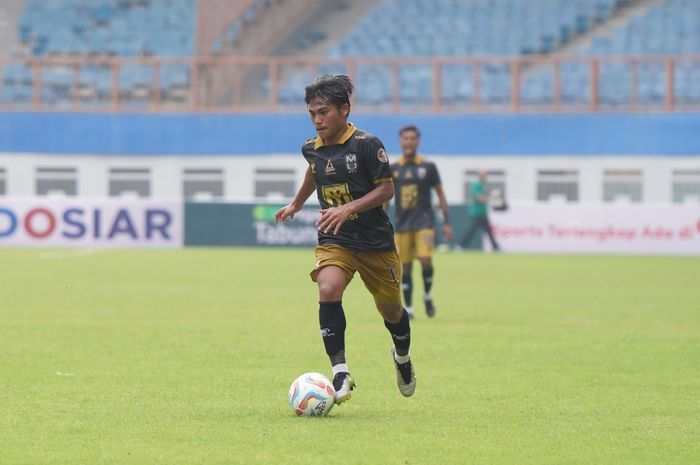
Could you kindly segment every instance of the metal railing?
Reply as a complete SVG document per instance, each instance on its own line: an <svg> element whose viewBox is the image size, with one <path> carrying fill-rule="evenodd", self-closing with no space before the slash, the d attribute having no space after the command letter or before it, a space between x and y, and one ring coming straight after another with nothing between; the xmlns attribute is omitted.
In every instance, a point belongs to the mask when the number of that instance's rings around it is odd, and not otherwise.
<svg viewBox="0 0 700 465"><path fill-rule="evenodd" d="M618 56L593 57L583 56L549 57L363 57L343 58L313 57L235 57L124 58L76 57L16 58L0 57L0 111L201 112L297 112L304 107L303 97L304 85L321 73L346 73L355 80L357 92L352 105L355 111L398 113L494 113L667 112L700 111L700 56Z"/></svg>

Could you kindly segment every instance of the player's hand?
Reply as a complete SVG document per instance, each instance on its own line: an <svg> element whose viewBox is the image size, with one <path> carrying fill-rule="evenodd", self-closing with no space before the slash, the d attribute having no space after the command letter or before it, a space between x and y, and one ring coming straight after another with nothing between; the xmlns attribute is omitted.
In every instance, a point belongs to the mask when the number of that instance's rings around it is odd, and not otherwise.
<svg viewBox="0 0 700 465"><path fill-rule="evenodd" d="M274 223L276 224L281 220L284 224L288 220L293 218L294 214L298 212L301 209L290 203L278 210L275 214L274 219Z"/></svg>
<svg viewBox="0 0 700 465"><path fill-rule="evenodd" d="M341 227L348 219L352 213L346 204L339 207L333 207L319 210L322 216L316 223L317 229L325 234L331 233L331 234L336 235L339 231Z"/></svg>
<svg viewBox="0 0 700 465"><path fill-rule="evenodd" d="M452 241L453 235L453 231L451 225L447 224L443 224L443 235L445 239L445 241L449 243Z"/></svg>

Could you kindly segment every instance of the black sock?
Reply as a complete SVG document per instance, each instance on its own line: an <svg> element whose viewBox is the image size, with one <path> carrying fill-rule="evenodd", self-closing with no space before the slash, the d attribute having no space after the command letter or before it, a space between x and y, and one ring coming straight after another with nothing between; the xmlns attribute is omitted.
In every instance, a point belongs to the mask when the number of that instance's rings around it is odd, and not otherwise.
<svg viewBox="0 0 700 465"><path fill-rule="evenodd" d="M404 273L402 277L402 287L405 305L408 307L412 307L412 285L413 287L412 278L412 273Z"/></svg>
<svg viewBox="0 0 700 465"><path fill-rule="evenodd" d="M404 308L401 320L397 323L391 323L385 320L384 322L385 326L389 331L394 342L394 345L396 349L396 353L400 356L404 356L409 353L410 341L410 335L411 331L410 327L409 316L406 310Z"/></svg>
<svg viewBox="0 0 700 465"><path fill-rule="evenodd" d="M341 363L345 363L345 342L344 335L346 327L346 321L341 301L335 301L333 302L319 302L319 319L321 335L327 353L333 366Z"/></svg>
<svg viewBox="0 0 700 465"><path fill-rule="evenodd" d="M423 272L424 292L427 294L429 294L432 287L434 270L432 266L430 267L423 268Z"/></svg>

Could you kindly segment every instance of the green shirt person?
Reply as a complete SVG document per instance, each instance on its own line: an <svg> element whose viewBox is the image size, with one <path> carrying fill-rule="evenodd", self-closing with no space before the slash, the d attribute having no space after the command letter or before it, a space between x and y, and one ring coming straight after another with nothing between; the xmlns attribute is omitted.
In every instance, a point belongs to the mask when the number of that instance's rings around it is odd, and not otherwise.
<svg viewBox="0 0 700 465"><path fill-rule="evenodd" d="M488 196L484 182L480 179L473 183L472 182L471 191L472 202L469 208L469 218L487 217L487 208Z"/></svg>
<svg viewBox="0 0 700 465"><path fill-rule="evenodd" d="M494 251L500 251L500 247L495 239L488 217L488 211L489 197L486 185L487 171L479 171L477 181L473 183L471 188L472 202L469 208L469 212L470 224L462 241L462 248L468 248L471 243L473 237L476 232L482 230L486 232L489 238Z"/></svg>

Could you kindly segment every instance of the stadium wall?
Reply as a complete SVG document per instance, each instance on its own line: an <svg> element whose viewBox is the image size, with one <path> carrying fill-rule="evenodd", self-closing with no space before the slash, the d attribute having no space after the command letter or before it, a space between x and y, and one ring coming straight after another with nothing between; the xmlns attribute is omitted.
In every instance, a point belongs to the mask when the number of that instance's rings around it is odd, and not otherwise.
<svg viewBox="0 0 700 465"><path fill-rule="evenodd" d="M22 196L43 195L38 187L47 171L65 171L54 176L74 178L71 195L102 197L121 195L111 192L112 172L140 171L148 187L140 194L154 198L188 197L184 186L188 177L221 184L212 196L202 195L199 200L249 201L262 198L278 200L291 196L302 178L306 166L298 151L302 141L313 134L308 118L302 114L270 115L86 114L0 113L0 195ZM673 190L678 179L686 184L700 178L700 114L612 115L378 115L357 114L351 118L359 127L368 128L383 139L392 158L398 157L397 130L407 123L417 124L423 133L421 151L438 164L450 203L468 202L468 186L476 170L485 169L497 174L509 200L537 201L546 200L538 191L542 172L560 173L559 181L572 177L576 192L575 202L602 202L605 197L603 185L609 172L638 174L634 180L640 192L634 202L700 202L700 190L691 188L679 194ZM63 178L54 183L72 182Z"/></svg>
<svg viewBox="0 0 700 465"><path fill-rule="evenodd" d="M13 154L0 154L0 196L65 195L92 198L127 196L131 195L159 199L194 198L200 201L214 200L239 202L260 201L283 201L293 196L302 181L307 165L300 153L284 154L215 156L144 156ZM578 203L599 203L605 201L625 201L625 197L605 200L606 173L610 171L638 173L639 198L630 201L645 203L683 203L687 201L700 205L700 186L682 198L675 195L678 173L687 173L700 184L700 157L680 156L533 156L436 155L423 151L438 166L448 202L456 204L469 202L470 185L479 169L491 172L490 178L509 201L568 201ZM570 183L576 198L562 200L555 188L551 195L541 192L541 186L548 183L542 173L560 173L555 180ZM196 185L197 180L219 186L207 192L207 187L192 192L187 185ZM399 159L396 152L390 152L391 160ZM114 186L119 184L127 186L118 191ZM41 190L42 184L48 184L47 189Z"/></svg>
<svg viewBox="0 0 700 465"><path fill-rule="evenodd" d="M298 146L313 133L306 115L140 115L0 113L0 246L103 246L308 245L314 241L313 206L299 218L307 223L273 227L268 216L297 189L306 167ZM492 218L497 235L508 251L625 253L700 254L700 114L679 115L465 115L441 116L415 115L353 115L352 121L382 137L393 159L398 157L397 132L404 124L417 124L423 132L422 152L438 164L452 212L458 239L468 224L465 205L469 200L469 186L476 170L488 169L512 206L507 212L494 212ZM640 199L604 199L608 173L637 175ZM568 199L560 193L540 199L544 173L574 187L576 199ZM210 193L196 191L202 186L215 186Z"/></svg>
<svg viewBox="0 0 700 465"><path fill-rule="evenodd" d="M422 148L426 153L446 155L494 155L661 156L665 155L686 156L700 156L700 114L496 115L354 114L350 117L356 124L382 138L390 152L398 152L396 135L399 128L408 123L419 125L424 136ZM96 114L74 113L0 113L0 152L21 153L114 155L250 155L276 153L297 153L304 139L313 135L313 130L302 109L298 114L205 114Z"/></svg>

